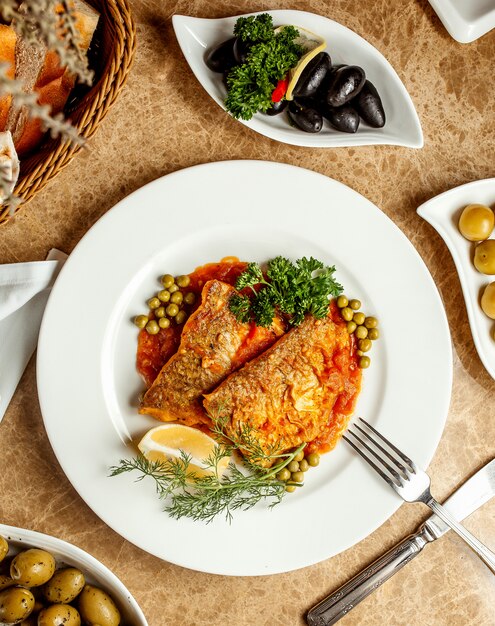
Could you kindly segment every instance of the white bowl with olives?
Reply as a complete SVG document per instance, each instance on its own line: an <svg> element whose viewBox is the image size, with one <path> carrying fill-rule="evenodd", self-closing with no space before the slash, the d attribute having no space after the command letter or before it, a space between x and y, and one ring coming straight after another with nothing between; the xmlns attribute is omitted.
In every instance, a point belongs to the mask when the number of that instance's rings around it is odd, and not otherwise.
<svg viewBox="0 0 495 626"><path fill-rule="evenodd" d="M0 624L18 624L28 626L79 626L83 624L91 626L147 626L147 621L134 598L120 580L107 568L92 556L73 545L59 539L33 531L0 524Z"/></svg>

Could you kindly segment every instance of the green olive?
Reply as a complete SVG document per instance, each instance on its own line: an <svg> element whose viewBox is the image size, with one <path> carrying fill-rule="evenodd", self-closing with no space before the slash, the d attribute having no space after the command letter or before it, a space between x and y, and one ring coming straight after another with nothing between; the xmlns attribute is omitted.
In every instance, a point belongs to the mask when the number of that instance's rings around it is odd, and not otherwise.
<svg viewBox="0 0 495 626"><path fill-rule="evenodd" d="M282 481L286 481L290 479L291 473L287 468L284 468L278 472L276 476L277 476L278 479Z"/></svg>
<svg viewBox="0 0 495 626"><path fill-rule="evenodd" d="M376 328L378 324L378 320L374 317L370 316L367 316L365 319L364 324L368 329L375 328Z"/></svg>
<svg viewBox="0 0 495 626"><path fill-rule="evenodd" d="M11 587L0 592L0 623L5 624L16 624L27 618L34 609L35 599L31 591L22 587Z"/></svg>
<svg viewBox="0 0 495 626"><path fill-rule="evenodd" d="M178 291L179 289L178 285L174 284L168 288L168 289L171 294L172 294Z"/></svg>
<svg viewBox="0 0 495 626"><path fill-rule="evenodd" d="M298 452L298 453L294 458L295 461L299 462L303 460L304 458L304 451L302 450Z"/></svg>
<svg viewBox="0 0 495 626"><path fill-rule="evenodd" d="M353 320L358 326L363 324L365 320L365 314L361 312L357 312L353 314Z"/></svg>
<svg viewBox="0 0 495 626"><path fill-rule="evenodd" d="M182 303L183 299L183 294L179 291L177 291L172 294L170 298L170 302L180 305Z"/></svg>
<svg viewBox="0 0 495 626"><path fill-rule="evenodd" d="M343 308L348 306L348 298L344 295L340 295L337 299L337 306L342 309Z"/></svg>
<svg viewBox="0 0 495 626"><path fill-rule="evenodd" d="M145 315L139 315L134 318L134 322L137 327L141 329L145 327L148 322L149 318Z"/></svg>
<svg viewBox="0 0 495 626"><path fill-rule="evenodd" d="M118 626L120 623L120 614L112 598L102 590L94 586L86 584L79 596L78 605L82 620L87 623L102 626Z"/></svg>
<svg viewBox="0 0 495 626"><path fill-rule="evenodd" d="M363 325L359 325L361 326L357 326L355 333L356 337L359 339L365 339L368 335L368 329Z"/></svg>
<svg viewBox="0 0 495 626"><path fill-rule="evenodd" d="M55 559L51 554L44 550L33 548L17 553L10 565L10 577L18 584L30 587L36 587L44 584L51 578L55 571Z"/></svg>
<svg viewBox="0 0 495 626"><path fill-rule="evenodd" d="M285 491L291 493L295 491L297 487L294 485L288 485L285 487Z"/></svg>
<svg viewBox="0 0 495 626"><path fill-rule="evenodd" d="M161 282L163 286L167 289L173 285L175 281L173 276L169 274L166 274L161 277Z"/></svg>
<svg viewBox="0 0 495 626"><path fill-rule="evenodd" d="M165 316L165 308L162 306L161 306L156 309L155 308L154 314L156 318L161 318Z"/></svg>
<svg viewBox="0 0 495 626"><path fill-rule="evenodd" d="M166 303L169 301L171 296L170 291L169 291L165 289L158 292L157 296L160 301L164 303Z"/></svg>
<svg viewBox="0 0 495 626"><path fill-rule="evenodd" d="M372 345L372 343L370 339L362 339L358 341L358 348L363 352L367 352L371 349Z"/></svg>
<svg viewBox="0 0 495 626"><path fill-rule="evenodd" d="M166 312L168 316L173 317L174 317L178 314L179 310L179 309L178 305L174 304L169 304L166 308Z"/></svg>
<svg viewBox="0 0 495 626"><path fill-rule="evenodd" d="M484 313L491 319L495 319L495 281L486 286L483 292L481 299L481 307Z"/></svg>
<svg viewBox="0 0 495 626"><path fill-rule="evenodd" d="M370 365L370 357L366 356L362 356L359 361L359 366L361 369L365 369L369 367Z"/></svg>
<svg viewBox="0 0 495 626"><path fill-rule="evenodd" d="M293 460L286 466L291 473L300 471L299 470L299 464L297 461Z"/></svg>
<svg viewBox="0 0 495 626"><path fill-rule="evenodd" d="M8 553L9 549L9 546L7 540L2 536L0 536L0 562L3 561L3 560Z"/></svg>
<svg viewBox="0 0 495 626"><path fill-rule="evenodd" d="M305 472L308 471L309 467L308 461L306 459L302 459L299 463L299 468L301 472Z"/></svg>
<svg viewBox="0 0 495 626"><path fill-rule="evenodd" d="M341 315L345 321L351 321L353 318L353 314L354 316L352 309L349 307L345 307L341 309Z"/></svg>
<svg viewBox="0 0 495 626"><path fill-rule="evenodd" d="M352 320L347 323L347 332L350 334L354 333L357 327L357 324L353 321Z"/></svg>
<svg viewBox="0 0 495 626"><path fill-rule="evenodd" d="M182 288L188 287L191 281L190 277L187 275L181 275L176 278L176 280L177 284Z"/></svg>
<svg viewBox="0 0 495 626"><path fill-rule="evenodd" d="M153 297L148 300L148 304L149 308L153 310L159 307L160 305L160 301L157 297Z"/></svg>
<svg viewBox="0 0 495 626"><path fill-rule="evenodd" d="M189 305L191 305L195 303L196 297L194 293L193 292L189 292L185 294L184 298L184 302Z"/></svg>
<svg viewBox="0 0 495 626"><path fill-rule="evenodd" d="M459 220L459 230L464 237L470 241L479 241L486 240L490 235L493 230L495 223L495 216L491 208L487 206L479 204L471 204L466 206L463 210Z"/></svg>
<svg viewBox="0 0 495 626"><path fill-rule="evenodd" d="M474 257L474 265L478 271L484 274L491 275L495 275L495 239L492 239L483 241L476 246Z"/></svg>
<svg viewBox="0 0 495 626"><path fill-rule="evenodd" d="M187 316L186 312L183 310L179 310L179 311L175 317L175 321L177 324L181 324L186 320Z"/></svg>
<svg viewBox="0 0 495 626"><path fill-rule="evenodd" d="M81 622L80 614L77 609L67 604L53 604L39 612L38 619L38 626L80 626Z"/></svg>
<svg viewBox="0 0 495 626"><path fill-rule="evenodd" d="M159 327L163 329L171 327L170 326L170 319L166 317L165 317L158 319L158 323Z"/></svg>
<svg viewBox="0 0 495 626"><path fill-rule="evenodd" d="M304 474L302 471L298 471L296 472L292 472L291 475L291 481L298 483L302 483L304 480Z"/></svg>
<svg viewBox="0 0 495 626"><path fill-rule="evenodd" d="M56 571L50 580L43 586L43 593L45 597L50 603L59 604L67 604L73 601L83 588L85 583L85 579L83 574L80 570L70 567Z"/></svg>
<svg viewBox="0 0 495 626"><path fill-rule="evenodd" d="M368 333L368 337L372 340L374 340L378 339L380 335L379 330L378 328L371 328Z"/></svg>
<svg viewBox="0 0 495 626"><path fill-rule="evenodd" d="M361 301L357 299L351 299L349 303L350 308L356 311L361 307Z"/></svg>
<svg viewBox="0 0 495 626"><path fill-rule="evenodd" d="M320 460L320 456L318 453L314 452L309 454L306 458L308 463L311 467L315 467L319 465Z"/></svg>
<svg viewBox="0 0 495 626"><path fill-rule="evenodd" d="M12 586L16 584L15 581L13 581L11 577L5 574L0 574L0 590L2 590Z"/></svg>
<svg viewBox="0 0 495 626"><path fill-rule="evenodd" d="M156 320L150 320L146 325L146 331L151 335L156 335L159 331L159 326Z"/></svg>

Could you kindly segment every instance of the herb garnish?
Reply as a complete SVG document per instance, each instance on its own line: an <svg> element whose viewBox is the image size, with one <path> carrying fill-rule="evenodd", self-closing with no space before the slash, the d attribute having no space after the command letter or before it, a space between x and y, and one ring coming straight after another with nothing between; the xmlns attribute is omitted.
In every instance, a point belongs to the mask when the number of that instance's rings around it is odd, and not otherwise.
<svg viewBox="0 0 495 626"><path fill-rule="evenodd" d="M213 473L199 477L190 466L191 457L181 450L179 458L162 461L150 461L141 455L131 460L121 460L119 464L110 468L110 477L135 470L142 474L135 480L139 481L146 477L150 477L155 481L156 491L160 498L169 500L164 509L173 518L187 517L209 523L219 514L223 514L230 523L234 511L250 509L263 499L271 499L270 508L281 502L286 492L287 485L303 486L301 484L279 480L275 475L290 463L307 444L302 444L292 452L280 453L282 443L266 451L261 447L251 426L245 424L235 433L226 434L227 417L219 417L214 420L212 430L215 437L221 441L210 456L201 463ZM230 456L234 450L242 450L244 466L250 471L246 475L231 460L225 473L221 477L218 473L219 462L223 459Z"/></svg>
<svg viewBox="0 0 495 626"><path fill-rule="evenodd" d="M249 120L258 111L266 111L273 105L272 94L279 80L284 79L289 70L295 66L303 53L302 47L294 41L300 36L298 30L292 26L286 26L275 32L271 16L267 14L262 14L257 16L238 19L234 27L234 34L251 46L244 63L233 67L229 72L226 78L228 91L225 103L226 108L234 117Z"/></svg>
<svg viewBox="0 0 495 626"><path fill-rule="evenodd" d="M306 313L310 313L317 318L325 318L328 314L329 298L338 296L344 288L334 280L335 266L326 266L320 261L312 257L299 259L294 263L284 257L278 256L268 262L265 276L260 266L256 263L249 263L246 270L239 276L235 286L239 291L247 287L252 289L253 296L235 294L231 297L229 307L239 321L245 322L253 320L260 326L269 327L277 311L288 316L290 325L297 326L302 322Z"/></svg>

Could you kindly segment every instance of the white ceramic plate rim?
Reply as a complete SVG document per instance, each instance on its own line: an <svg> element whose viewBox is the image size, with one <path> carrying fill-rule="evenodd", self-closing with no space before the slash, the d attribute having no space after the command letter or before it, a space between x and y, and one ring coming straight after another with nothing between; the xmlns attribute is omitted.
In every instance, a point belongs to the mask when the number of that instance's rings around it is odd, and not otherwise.
<svg viewBox="0 0 495 626"><path fill-rule="evenodd" d="M495 280L495 276L483 275L477 271L472 262L473 248L474 244L463 238L458 229L457 223L454 219L467 204L478 203L485 204L493 208L495 204L495 178L490 178L468 183L449 190L429 200L418 207L417 213L435 228L446 244L452 256L459 276L473 339L481 361L491 377L495 379L495 346L493 340L490 336L490 329L495 325L494 321L489 319L482 311L479 300L481 289L489 283Z"/></svg>
<svg viewBox="0 0 495 626"><path fill-rule="evenodd" d="M135 626L148 626L148 623L138 604L130 592L115 574L99 561L88 553L74 545L58 538L35 531L14 527L0 523L0 535L7 539L12 548L21 549L35 547L49 551L55 558L58 566L63 565L77 567L83 572L90 583L98 585L108 593L114 600L122 613L123 623Z"/></svg>
<svg viewBox="0 0 495 626"><path fill-rule="evenodd" d="M283 114L273 117L257 113L250 121L238 120L246 126L261 134L281 142L301 146L321 148L384 144L420 148L424 145L420 121L408 92L397 74L385 57L373 46L355 32L328 18L303 11L279 10L265 12L272 15L275 25L292 24L304 28L325 37L333 63L340 62L362 66L380 93L388 120L382 129L374 129L362 124L355 134L343 133L331 129L326 122L320 133L310 134L291 127ZM240 15L217 19L208 19L174 15L172 19L174 30L183 53L198 81L218 105L224 110L225 89L220 75L210 71L204 62L205 50L232 36L233 26Z"/></svg>
<svg viewBox="0 0 495 626"><path fill-rule="evenodd" d="M495 7L484 11L479 14L478 18L466 19L453 0L429 0L431 5L437 14L446 29L453 38L460 43L469 43L474 41L482 36L495 27ZM482 4L477 0L469 0L473 9L478 4Z"/></svg>
<svg viewBox="0 0 495 626"><path fill-rule="evenodd" d="M83 499L114 530L141 548L166 560L193 569L225 575L260 575L289 571L321 561L355 544L384 522L402 502L361 460L342 444L325 457L302 489L269 512L262 505L236 515L231 525L220 518L208 525L185 519L176 521L164 514L151 484L135 484L129 475L108 479L108 466L131 454L125 439L157 424L147 416L138 416L134 396L143 387L134 369L136 331L130 317L141 310L161 272L184 273L196 265L231 254L262 261L278 253L295 258L312 253L328 263L337 262L337 276L380 316L383 336L374 348L375 366L368 369L357 412L366 416L422 466L428 466L440 438L449 406L452 375L452 360L449 329L440 297L426 266L408 239L376 206L341 183L302 168L263 161L228 161L197 166L163 177L130 195L100 219L79 243L64 266L48 301L40 333L37 367L39 399L48 436L62 468ZM75 327L64 311L74 298L85 305ZM415 327L415 342L404 341L403 326ZM402 315L399 321L389 302L392 294ZM415 290L405 287L414 281Z"/></svg>

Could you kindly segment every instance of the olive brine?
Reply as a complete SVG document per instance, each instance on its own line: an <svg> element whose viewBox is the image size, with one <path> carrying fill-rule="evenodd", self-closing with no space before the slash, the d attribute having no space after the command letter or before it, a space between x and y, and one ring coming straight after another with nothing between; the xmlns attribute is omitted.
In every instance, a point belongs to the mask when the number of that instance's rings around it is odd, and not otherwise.
<svg viewBox="0 0 495 626"><path fill-rule="evenodd" d="M206 53L205 62L209 69L223 74L227 92L225 106L234 117L249 120L258 111L274 116L286 110L290 124L306 132L317 133L321 131L325 119L333 129L348 133L355 133L362 122L374 128L382 128L386 120L383 104L376 88L366 77L365 71L360 66L340 64L333 65L329 54L323 50L314 56L306 54L304 48L297 43L300 39L297 27L289 26L273 29L270 16L262 14L255 17L239 18L234 28L234 36L211 49ZM291 75L297 77L296 85L291 84Z"/></svg>

